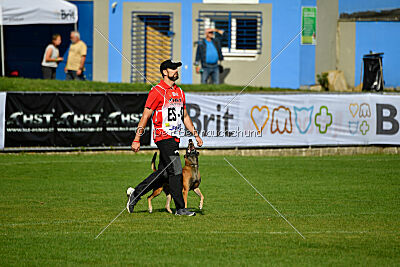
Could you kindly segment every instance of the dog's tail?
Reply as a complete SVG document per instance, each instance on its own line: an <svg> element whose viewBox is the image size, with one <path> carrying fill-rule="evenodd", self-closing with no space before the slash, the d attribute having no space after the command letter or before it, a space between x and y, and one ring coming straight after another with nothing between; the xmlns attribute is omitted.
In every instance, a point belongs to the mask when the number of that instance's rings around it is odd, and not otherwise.
<svg viewBox="0 0 400 267"><path fill-rule="evenodd" d="M156 169L155 165L157 154L157 152L155 152L152 159L151 164L152 169L155 173Z"/></svg>

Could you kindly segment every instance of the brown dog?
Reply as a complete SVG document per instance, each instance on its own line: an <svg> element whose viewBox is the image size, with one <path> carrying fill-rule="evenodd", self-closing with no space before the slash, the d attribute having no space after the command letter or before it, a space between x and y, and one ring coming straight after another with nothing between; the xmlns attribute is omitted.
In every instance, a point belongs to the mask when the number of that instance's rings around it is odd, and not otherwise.
<svg viewBox="0 0 400 267"><path fill-rule="evenodd" d="M184 157L185 159L185 165L183 168L183 196L185 204L185 208L187 208L187 203L188 191L193 190L200 198L200 202L199 207L200 211L203 207L204 197L201 192L199 188L200 183L201 179L199 171L199 167L198 158L199 152L196 151L193 141L189 138L189 144ZM153 209L151 203L152 199L156 197L164 191L167 197L166 208L169 213L173 213L170 208L171 196L169 192L169 186L166 182L161 187L154 189L152 194L148 198L149 211L151 214ZM155 153L152 160L152 167L153 171L156 171L155 165L156 155L158 153Z"/></svg>

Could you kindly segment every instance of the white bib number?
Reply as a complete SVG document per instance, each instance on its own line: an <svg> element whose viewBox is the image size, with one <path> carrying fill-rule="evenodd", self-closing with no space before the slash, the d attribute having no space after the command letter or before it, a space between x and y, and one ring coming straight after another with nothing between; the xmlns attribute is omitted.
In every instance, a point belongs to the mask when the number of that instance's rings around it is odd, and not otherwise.
<svg viewBox="0 0 400 267"><path fill-rule="evenodd" d="M180 106L172 106L171 104L171 106L164 108L162 112L163 119L163 123L162 127L165 132L169 135L174 136L179 138L180 137L180 133L183 128L182 124L183 112L183 108L180 104Z"/></svg>

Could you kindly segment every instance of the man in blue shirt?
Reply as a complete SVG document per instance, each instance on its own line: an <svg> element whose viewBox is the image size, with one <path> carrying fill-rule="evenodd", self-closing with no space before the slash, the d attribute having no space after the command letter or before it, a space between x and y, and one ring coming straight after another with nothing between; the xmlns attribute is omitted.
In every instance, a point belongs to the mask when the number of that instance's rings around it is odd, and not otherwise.
<svg viewBox="0 0 400 267"><path fill-rule="evenodd" d="M223 35L224 31L216 29L205 29L206 38L200 41L197 48L196 55L195 63L196 69L196 73L201 73L201 83L203 84L207 83L208 78L211 76L212 84L219 84L219 70L218 61L222 61L223 57L221 49L221 41L220 39ZM219 39L218 37L214 38L214 32L217 32L219 35ZM202 68L200 71L200 62Z"/></svg>

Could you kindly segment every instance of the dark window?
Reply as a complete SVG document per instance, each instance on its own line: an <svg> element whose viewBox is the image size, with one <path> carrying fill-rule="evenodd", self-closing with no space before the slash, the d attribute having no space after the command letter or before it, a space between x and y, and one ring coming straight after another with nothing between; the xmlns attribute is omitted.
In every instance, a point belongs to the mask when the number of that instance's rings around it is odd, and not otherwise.
<svg viewBox="0 0 400 267"><path fill-rule="evenodd" d="M250 53L260 53L262 45L261 39L262 13L260 12L246 11L242 12L238 11L199 11L199 18L197 19L198 25L198 38L199 42L204 37L205 29L209 27L224 30L224 35L221 41L223 52L234 53L246 53L246 50L251 50ZM215 36L219 36L217 32Z"/></svg>
<svg viewBox="0 0 400 267"><path fill-rule="evenodd" d="M215 24L215 28L218 29L225 30L223 31L229 33L229 22L226 18L226 20L213 20L214 24ZM229 47L229 43L228 45L229 39L227 38L223 38L222 37L221 42L222 47ZM218 34L217 32L216 34Z"/></svg>
<svg viewBox="0 0 400 267"><path fill-rule="evenodd" d="M237 26L236 35L236 48L239 49L257 49L257 20L255 19L237 19L236 22Z"/></svg>

